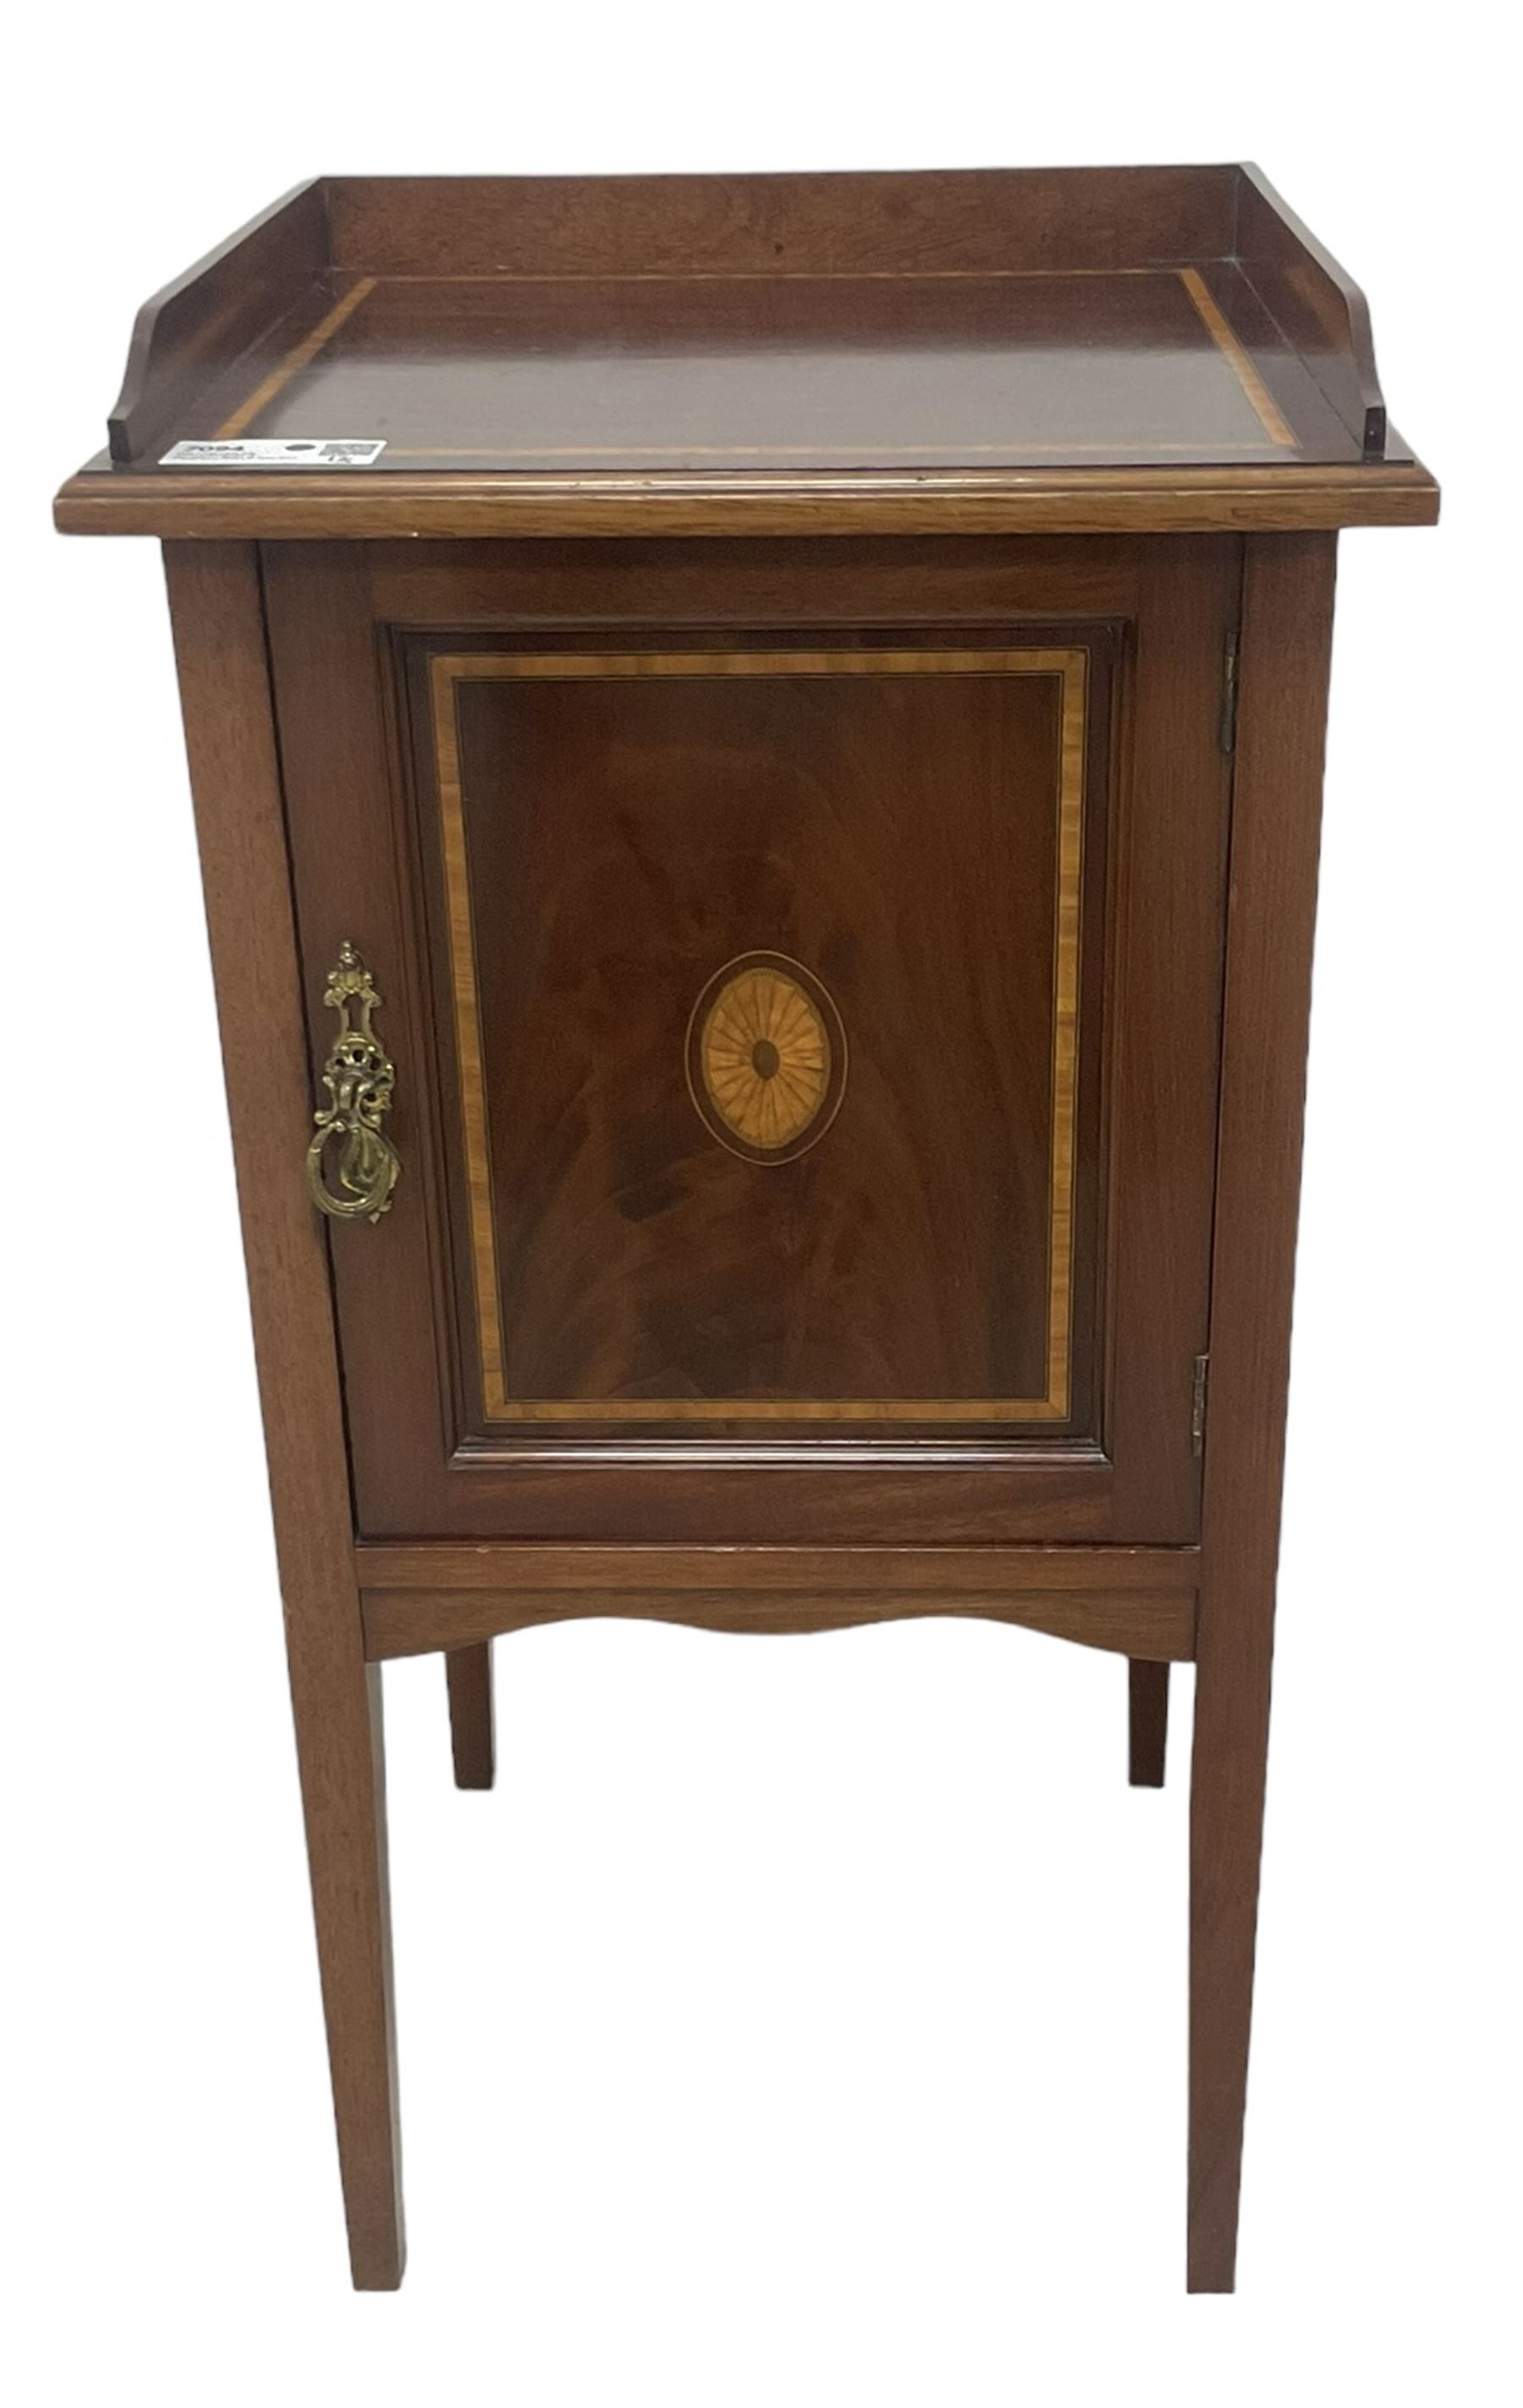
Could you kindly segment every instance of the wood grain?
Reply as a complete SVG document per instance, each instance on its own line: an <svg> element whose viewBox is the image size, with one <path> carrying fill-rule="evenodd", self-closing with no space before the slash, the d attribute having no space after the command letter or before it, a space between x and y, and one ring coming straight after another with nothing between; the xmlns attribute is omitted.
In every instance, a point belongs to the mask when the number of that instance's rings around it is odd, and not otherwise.
<svg viewBox="0 0 1523 2408"><path fill-rule="evenodd" d="M738 1598L726 1588L664 1597L654 1591L611 1602L593 1593L575 1602L560 1593L422 1591L366 1598L367 1642L377 1659L464 1646L522 1627L558 1620L611 1617L682 1624L728 1634L805 1634L939 1614L961 1614L1005 1622L1126 1656L1145 1648L1171 1660L1186 1660L1193 1650L1194 1610L1191 1593L1159 1594L1142 1602L1107 1593L1027 1592L1006 1597L977 1590L935 1595L908 1593L889 1602L842 1595L834 1588L818 1592Z"/></svg>
<svg viewBox="0 0 1523 2408"><path fill-rule="evenodd" d="M1439 490L1426 468L1415 464L1332 467L1092 469L920 472L595 475L394 473L378 481L363 474L156 475L124 481L93 469L67 480L54 506L60 533L144 535L186 538L330 541L396 538L872 536L1176 534L1432 524L1438 518Z"/></svg>
<svg viewBox="0 0 1523 2408"><path fill-rule="evenodd" d="M1202 1530L1202 1569L1191 1798L1191 2069L1188 2282L1194 2291L1231 2290L1234 2277L1262 1820L1333 582L1334 545L1328 538L1267 538L1249 547L1244 576L1242 688L1234 784Z"/></svg>
<svg viewBox="0 0 1523 2408"><path fill-rule="evenodd" d="M60 528L217 540L501 536L1203 532L1429 523L1438 507L1432 480L1390 435L1362 294L1253 167L1214 167L734 177L328 179L291 194L144 307L108 446L58 497ZM166 441L249 433L321 442L337 423L386 437L382 455L364 473L231 475L159 468Z"/></svg>
<svg viewBox="0 0 1523 2408"><path fill-rule="evenodd" d="M409 1168L377 1243L334 1243L356 1480L367 1534L659 1540L940 1542L1193 1538L1199 1479L1188 1439L1190 1367L1203 1341L1214 1087L1224 765L1216 746L1222 644L1237 594L1237 548L1202 542L1171 566L1163 547L813 546L609 545L401 550L272 546L266 562L295 864L317 1038L326 947L350 933L386 981L388 1041L398 1069L393 1133ZM1114 1205L1103 1250L1111 1313L1152 1339L1119 1351L1101 1447L1091 1438L1013 1451L971 1435L954 1445L754 1445L725 1431L683 1446L488 1434L471 1404L469 1368L450 1374L448 1354L459 1318L438 1283L470 1255L462 1186L446 1160L454 1101L447 989L441 1006L416 915L430 838L401 802L385 681L376 674L394 611L425 658L434 626L457 653L463 618L480 639L504 624L536 631L525 650L585 649L586 629L728 625L753 603L770 628L830 624L833 641L860 645L854 609L876 632L908 625L924 643L927 609L1015 640L1052 641L1037 606L1044 590L1065 616L1085 602L1137 622L1119 687L1134 695L1138 740L1126 783L1129 854L1080 964L1094 1027L1105 982L1115 977L1112 1009L1137 1029L1109 1080ZM1080 1145L1075 1259L1094 1266L1100 1160L1092 1138ZM1080 1068L1080 1125L1091 1127L1104 1042ZM1108 818L1124 797L1096 795Z"/></svg>
<svg viewBox="0 0 1523 2408"><path fill-rule="evenodd" d="M827 1585L884 1596L947 1585L1012 1595L1031 1589L1081 1595L1103 1590L1142 1595L1176 1591L1194 1584L1200 1553L1195 1547L1062 1546L919 1548L884 1544L851 1547L542 1544L524 1542L360 1542L353 1550L357 1577L367 1592L399 1589L510 1589L521 1584L575 1596L594 1587L606 1593L727 1586L739 1593Z"/></svg>
<svg viewBox="0 0 1523 2408"><path fill-rule="evenodd" d="M1274 458L1348 460L1348 432L1283 344L1261 354L1298 422L1282 444L1264 420L1265 379L1218 302L1202 310L1178 271L967 278L783 274L768 280L707 275L423 281L363 277L364 316L324 336L321 356L279 376L253 431L311 441L338 427L383 429L386 445L374 476L412 469L909 468L1164 463L1234 466Z"/></svg>
<svg viewBox="0 0 1523 2408"><path fill-rule="evenodd" d="M1276 325L1290 341L1369 460L1387 454L1390 444L1387 415L1376 369L1369 308L1363 293L1286 204L1256 165L1242 168L1234 251Z"/></svg>
<svg viewBox="0 0 1523 2408"><path fill-rule="evenodd" d="M828 648L429 652L416 673L439 826L423 838L439 851L481 1380L488 1423L1063 1422L1071 1412L1080 937L1085 775L1103 787L1107 647L1100 650L1101 720L1090 741L1087 648L916 648L848 640ZM824 966L841 961L862 1070L828 1158L775 1183L733 1171L711 1154L689 1007L699 979L759 937L836 1024L841 1071L847 1047ZM808 1150L751 1147L720 1125L726 1152L782 1168ZM565 696L556 688L612 682L625 695ZM699 1117L682 1110L681 1069Z"/></svg>
<svg viewBox="0 0 1523 2408"><path fill-rule="evenodd" d="M805 1632L925 1614L959 1613L1008 1621L1137 1657L1185 1661L1193 1651L1193 1550L985 1549L448 1546L361 1546L356 1552L369 1652L378 1658L465 1647L500 1632L549 1621L612 1615L674 1622L730 1632Z"/></svg>
<svg viewBox="0 0 1523 2408"><path fill-rule="evenodd" d="M985 1615L1127 1656L1131 1782L1164 1780L1171 1662L1197 1661L1190 1820L1189 2287L1233 2286L1252 1995L1335 529L1434 521L1437 486L1389 433L1363 295L1254 168L835 176L323 179L280 202L141 311L108 446L57 498L61 529L165 537L239 1182L352 2264L360 2287L395 2287L403 2264L380 1686L382 1659L443 1650L456 1783L493 1782L492 1638L569 1617L628 1616L729 1632L812 1632L921 1614ZM405 1176L382 1225L326 1229L303 1187L327 967L350 938L381 982ZM167 440L213 435L386 436L373 472L231 475L159 469ZM1242 659L1235 761L1222 742L1228 650ZM1210 1357L1203 1461L1191 1441L1195 1365Z"/></svg>
<svg viewBox="0 0 1523 2408"><path fill-rule="evenodd" d="M1132 1786L1162 1787L1165 1776L1170 1684L1169 1665L1133 1658L1128 1667L1128 1752L1129 1780Z"/></svg>
<svg viewBox="0 0 1523 2408"><path fill-rule="evenodd" d="M322 186L309 180L277 201L142 305L135 324L122 391L107 423L111 461L123 465L157 448L200 391L320 287L327 259L327 225Z"/></svg>
<svg viewBox="0 0 1523 2408"><path fill-rule="evenodd" d="M334 265L395 277L584 276L711 272L774 279L781 273L913 273L1110 269L1123 264L1171 267L1199 251L1222 256L1232 249L1238 178L1235 166L1152 167L514 178L335 178L327 180Z"/></svg>
<svg viewBox="0 0 1523 2408"><path fill-rule="evenodd" d="M328 437L338 418L388 430L382 473L410 466L658 466L663 452L691 469L727 453L756 465L980 466L1182 457L1200 466L1279 449L1305 462L1381 455L1388 447L1362 295L1253 168L1219 167L733 177L328 179L291 195L146 306L109 437L113 462L151 466L149 434L208 437L221 423L279 435ZM376 299L352 338L316 315L360 289ZM1180 291L1186 280L1207 336ZM1350 425L1349 392L1366 404Z"/></svg>
<svg viewBox="0 0 1523 2408"><path fill-rule="evenodd" d="M293 379L311 365L374 290L374 279L358 279L308 334L291 348L215 429L218 440L239 437L268 407Z"/></svg>
<svg viewBox="0 0 1523 2408"><path fill-rule="evenodd" d="M1198 1267L1209 1257L1215 1142L1220 980L1228 766L1219 743L1224 647L1240 608L1241 554L1237 545L1199 538L1146 547L1127 723L1118 748L1126 781L1117 813L1120 834L1112 871L1116 953L1107 978L1114 1129L1106 1250L1112 1295L1110 1390L1113 1404L1146 1393L1160 1433L1187 1427L1196 1355L1205 1347L1209 1296ZM1198 1530L1200 1466L1189 1445L1153 1454L1146 1484L1131 1491L1126 1521L1096 1536L1165 1543Z"/></svg>
<svg viewBox="0 0 1523 2408"><path fill-rule="evenodd" d="M353 2281L359 2288L395 2288L403 2268L380 1683L365 1654L352 1547L347 1455L323 1240L300 1172L311 1103L256 555L246 549L202 547L167 552L169 592L222 1031L266 1446Z"/></svg>
<svg viewBox="0 0 1523 2408"><path fill-rule="evenodd" d="M481 1790L491 1789L495 1777L495 1748L492 1648L490 1641L448 1651L445 1657L454 1777L457 1787Z"/></svg>
<svg viewBox="0 0 1523 2408"><path fill-rule="evenodd" d="M1135 615L1141 571L1153 548L1137 537L1099 543L1082 538L1037 538L1001 544L955 536L911 541L883 536L799 541L787 538L532 539L463 544L424 540L370 544L364 554L371 611L378 625L481 629L655 625L702 630L708 641L724 630L831 628L981 629L1018 622L1128 619Z"/></svg>
<svg viewBox="0 0 1523 2408"><path fill-rule="evenodd" d="M1181 269L1180 278L1202 321L1222 351L1270 440L1280 447L1294 448L1296 440L1294 433L1273 399L1263 378L1197 268Z"/></svg>

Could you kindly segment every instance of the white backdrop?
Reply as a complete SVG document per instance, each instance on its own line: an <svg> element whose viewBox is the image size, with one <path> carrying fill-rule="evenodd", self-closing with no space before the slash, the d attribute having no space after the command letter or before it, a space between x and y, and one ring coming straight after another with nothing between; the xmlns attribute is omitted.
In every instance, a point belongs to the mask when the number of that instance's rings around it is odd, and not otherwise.
<svg viewBox="0 0 1523 2408"><path fill-rule="evenodd" d="M1232 10L449 9L138 19L62 5L13 37L7 311L4 2279L0 2361L23 2408L151 2398L162 2408L460 2397L530 2408L984 2408L984 2403L1487 2401L1502 2396L1505 2279L1515 2272L1516 360L1505 358L1516 196L1489 163L1512 148L1478 11L1443 10L1418 31L1289 0ZM268 199L311 172L903 166L1256 157L1371 294L1396 420L1445 485L1444 523L1344 538L1244 2219L1237 2299L1186 2301L1183 2290L1185 1784L1189 1681L1177 1675L1171 1787L1128 1792L1120 1661L979 1624L746 1641L639 1626L558 1628L499 1644L499 1786L463 1798L451 1786L442 1674L436 1659L387 1671L410 2264L404 2291L357 2300L348 2289L230 1163L163 595L149 544L62 542L48 528L52 487L100 442L137 302Z"/></svg>

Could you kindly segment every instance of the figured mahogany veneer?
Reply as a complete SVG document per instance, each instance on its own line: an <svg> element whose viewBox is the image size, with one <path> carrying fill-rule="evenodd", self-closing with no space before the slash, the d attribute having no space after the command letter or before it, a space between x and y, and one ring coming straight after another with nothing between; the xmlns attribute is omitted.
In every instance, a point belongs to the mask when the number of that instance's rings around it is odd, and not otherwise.
<svg viewBox="0 0 1523 2408"><path fill-rule="evenodd" d="M1110 674L1109 646L944 649L866 641L827 647L427 653L427 696L465 1146L474 1310L486 1422L1066 1422L1070 1410L1079 959L1085 761L1104 807L1106 694L1091 715L1086 689ZM787 1310L798 1221L831 1268L804 1322ZM935 1274L949 1256L968 1263L965 1322ZM786 931L793 953L733 952L758 924ZM836 1124L854 1048L862 1061L839 1141L802 1166ZM986 890L998 925L971 945L968 897ZM694 1286L706 1261L721 1284L706 1298ZM850 1036L826 979L850 995ZM629 942L611 941L611 922L628 915Z"/></svg>
<svg viewBox="0 0 1523 2408"><path fill-rule="evenodd" d="M1437 489L1387 425L1362 296L1252 168L769 178L320 180L292 194L144 308L105 452L59 495L61 527L164 535L238 1168L352 2269L361 2287L394 2287L403 2266L380 1706L384 1659L443 1654L456 1782L491 1786L493 1638L577 1614L794 1634L916 1614L979 1614L1126 1656L1131 1783L1164 1780L1171 1662L1193 1662L1188 2280L1200 2291L1234 2282L1335 528L1431 520ZM384 446L354 468L163 466L174 442L319 444L332 437Z"/></svg>

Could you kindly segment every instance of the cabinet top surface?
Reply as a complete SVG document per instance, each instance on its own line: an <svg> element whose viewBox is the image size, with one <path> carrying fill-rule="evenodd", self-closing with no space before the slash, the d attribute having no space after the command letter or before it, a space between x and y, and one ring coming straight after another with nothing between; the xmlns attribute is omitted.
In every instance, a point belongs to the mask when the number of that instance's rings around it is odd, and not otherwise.
<svg viewBox="0 0 1523 2408"><path fill-rule="evenodd" d="M143 307L105 452L64 489L57 517L66 531L264 537L424 534L1042 531L1421 523L1436 516L1437 488L1387 425L1362 296L1252 168L1204 168L663 178L319 179L290 195ZM361 446L343 466L323 446Z"/></svg>

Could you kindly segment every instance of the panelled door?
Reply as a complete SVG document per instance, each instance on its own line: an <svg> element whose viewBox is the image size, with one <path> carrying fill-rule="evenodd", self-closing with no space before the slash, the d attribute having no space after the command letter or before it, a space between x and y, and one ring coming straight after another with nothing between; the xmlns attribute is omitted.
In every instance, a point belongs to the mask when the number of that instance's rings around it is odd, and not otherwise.
<svg viewBox="0 0 1523 2408"><path fill-rule="evenodd" d="M1236 609L1238 546L1201 542L271 547L266 585L316 1079L339 1030L328 980L346 945L367 966L395 1088L384 1128L401 1169L381 1214L331 1225L359 1526L365 1534L744 1541L1190 1541L1198 1519L1191 1396L1205 1329L1228 766L1221 745L1221 659Z"/></svg>

